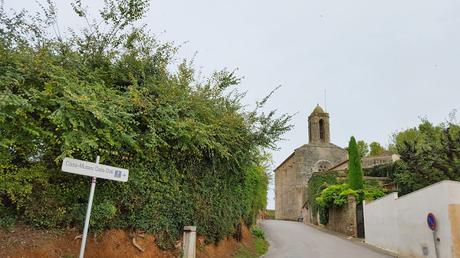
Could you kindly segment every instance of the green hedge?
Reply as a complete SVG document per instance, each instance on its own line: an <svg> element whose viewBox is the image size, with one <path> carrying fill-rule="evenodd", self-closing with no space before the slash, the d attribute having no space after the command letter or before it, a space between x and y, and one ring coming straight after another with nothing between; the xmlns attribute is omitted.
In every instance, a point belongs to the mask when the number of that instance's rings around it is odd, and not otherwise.
<svg viewBox="0 0 460 258"><path fill-rule="evenodd" d="M90 178L60 172L60 165L64 157L72 157L84 160L95 160L96 155L101 155L101 163L129 169L130 175L127 184L98 179L90 231L110 228L142 229L156 235L158 243L165 248L171 248L180 236L184 225L196 225L198 232L212 242L232 234L242 220L252 225L259 210L265 209L268 179L266 165L268 158L264 152L265 148L273 148L280 135L289 129L290 116L258 112L268 98L257 103L257 109L248 112L242 102L242 94L234 88L241 80L232 72L222 71L198 80L191 61L176 62L176 47L169 43L159 42L139 28L132 25L146 13L146 0L112 2L101 11L103 23L96 22L84 30L64 38L49 36L49 26L55 21L54 12L46 12L40 23L26 15L0 13L0 148L0 218L11 221L12 216L22 222L45 228L61 228L71 226L82 226L89 190ZM79 16L87 16L85 9L77 0L74 8Z"/></svg>

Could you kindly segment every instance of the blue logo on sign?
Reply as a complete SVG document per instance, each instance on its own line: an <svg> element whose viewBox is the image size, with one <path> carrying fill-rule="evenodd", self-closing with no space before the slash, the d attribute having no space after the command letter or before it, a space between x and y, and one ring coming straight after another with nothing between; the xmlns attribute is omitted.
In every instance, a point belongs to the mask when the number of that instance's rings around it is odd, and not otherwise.
<svg viewBox="0 0 460 258"><path fill-rule="evenodd" d="M431 230L435 230L436 228L436 220L435 216L431 213L429 213L427 217L427 222L428 226Z"/></svg>
<svg viewBox="0 0 460 258"><path fill-rule="evenodd" d="M119 178L121 177L121 171L119 170L115 170L114 177Z"/></svg>

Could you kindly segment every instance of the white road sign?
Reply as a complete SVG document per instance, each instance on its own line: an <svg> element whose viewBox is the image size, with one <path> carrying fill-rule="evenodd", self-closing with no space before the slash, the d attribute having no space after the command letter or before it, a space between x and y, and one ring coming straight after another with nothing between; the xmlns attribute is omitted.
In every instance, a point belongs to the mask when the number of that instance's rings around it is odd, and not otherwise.
<svg viewBox="0 0 460 258"><path fill-rule="evenodd" d="M129 171L126 169L109 166L70 158L64 158L62 165L62 171L70 173L89 176L106 179L118 181L127 182L128 180Z"/></svg>

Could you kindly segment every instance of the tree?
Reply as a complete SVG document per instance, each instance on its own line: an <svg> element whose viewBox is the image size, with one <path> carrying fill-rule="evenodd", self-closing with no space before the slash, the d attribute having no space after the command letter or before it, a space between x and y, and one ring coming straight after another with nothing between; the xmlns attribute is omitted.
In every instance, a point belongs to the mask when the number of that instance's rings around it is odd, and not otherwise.
<svg viewBox="0 0 460 258"><path fill-rule="evenodd" d="M393 148L400 156L400 160L395 163L394 174L394 180L397 184L402 194L406 194L437 182L444 180L460 180L460 125L449 122L440 124L436 126L426 120L422 120L418 127L405 130L394 135L392 144Z"/></svg>
<svg viewBox="0 0 460 258"><path fill-rule="evenodd" d="M364 141L363 140L359 140L357 143L359 156L361 157L361 158L366 156L369 152L369 148L368 144ZM348 151L348 147L347 147L344 149Z"/></svg>
<svg viewBox="0 0 460 258"><path fill-rule="evenodd" d="M370 147L370 151L369 156L377 156L381 154L385 151L385 148L380 145L381 144L377 142L373 142L368 146Z"/></svg>
<svg viewBox="0 0 460 258"><path fill-rule="evenodd" d="M352 136L349 143L348 150L349 159L348 166L348 182L351 188L351 189L356 190L363 189L363 174L361 162L361 157L359 151L358 146L354 137Z"/></svg>
<svg viewBox="0 0 460 258"><path fill-rule="evenodd" d="M364 141L363 140L359 140L357 143L359 156L361 157L361 158L366 156L369 152L369 148L368 144Z"/></svg>

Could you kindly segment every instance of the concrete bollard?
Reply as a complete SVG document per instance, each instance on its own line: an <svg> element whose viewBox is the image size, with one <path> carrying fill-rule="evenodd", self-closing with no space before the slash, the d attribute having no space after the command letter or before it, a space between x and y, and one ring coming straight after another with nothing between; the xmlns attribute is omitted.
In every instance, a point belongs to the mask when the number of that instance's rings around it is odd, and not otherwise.
<svg viewBox="0 0 460 258"><path fill-rule="evenodd" d="M183 257L186 258L195 258L196 254L196 226L185 226L184 228L183 241Z"/></svg>

